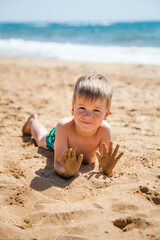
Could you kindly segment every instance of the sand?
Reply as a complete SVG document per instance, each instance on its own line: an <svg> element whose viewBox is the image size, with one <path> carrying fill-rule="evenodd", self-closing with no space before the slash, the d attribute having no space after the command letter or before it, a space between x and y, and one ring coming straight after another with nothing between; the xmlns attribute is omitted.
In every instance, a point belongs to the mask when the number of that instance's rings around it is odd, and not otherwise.
<svg viewBox="0 0 160 240"><path fill-rule="evenodd" d="M87 63L78 63L53 60L47 60L0 57L0 64L0 196L1 205L0 214L0 239L31 239L84 240L105 239L109 240L122 239L149 239L156 240L160 239L160 127L160 66ZM108 119L112 129L112 135L114 146L119 142L120 150L125 153L116 166L114 176L110 178L99 173L97 162L94 167L82 165L77 175L69 179L62 179L53 172L53 152L38 148L30 137L22 135L21 130L24 123L31 114L37 113L40 120L48 130L55 126L59 119L70 115L72 94L74 85L78 77L94 70L106 74L112 84L114 93L110 115Z"/></svg>

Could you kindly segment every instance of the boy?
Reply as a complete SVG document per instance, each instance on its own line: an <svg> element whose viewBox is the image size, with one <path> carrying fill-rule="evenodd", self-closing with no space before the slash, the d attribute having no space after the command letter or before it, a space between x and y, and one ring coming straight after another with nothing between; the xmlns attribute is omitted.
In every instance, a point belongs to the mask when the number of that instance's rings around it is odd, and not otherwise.
<svg viewBox="0 0 160 240"><path fill-rule="evenodd" d="M54 169L57 174L65 178L73 176L77 172L80 167L82 162L85 164L92 164L98 158L101 172L102 171L109 176L112 176L114 168L118 160L122 157L123 153L121 153L116 157L119 148L118 144L113 152L112 148L111 135L111 130L109 125L106 121L109 114L109 109L111 104L112 92L112 88L109 82L104 75L95 73L93 74L83 76L78 79L74 89L72 104L72 117L65 118L59 121L56 127L52 129L50 133L41 125L36 115L32 115L25 124L22 130L23 134L29 134L33 136L38 146L50 150L54 150Z"/></svg>

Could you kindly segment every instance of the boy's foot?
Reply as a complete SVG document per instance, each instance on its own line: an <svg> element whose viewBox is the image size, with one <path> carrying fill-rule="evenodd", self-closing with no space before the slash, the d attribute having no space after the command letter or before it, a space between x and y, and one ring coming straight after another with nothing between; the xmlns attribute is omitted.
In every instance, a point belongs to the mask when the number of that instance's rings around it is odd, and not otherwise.
<svg viewBox="0 0 160 240"><path fill-rule="evenodd" d="M31 115L26 122L23 127L22 130L23 135L31 135L31 123L33 119L37 119L37 115L33 114L35 115Z"/></svg>

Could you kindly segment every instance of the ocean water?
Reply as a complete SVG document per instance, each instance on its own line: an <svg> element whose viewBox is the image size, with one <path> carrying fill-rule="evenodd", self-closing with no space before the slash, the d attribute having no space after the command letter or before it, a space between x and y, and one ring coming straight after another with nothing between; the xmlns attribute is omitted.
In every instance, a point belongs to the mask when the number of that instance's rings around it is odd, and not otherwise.
<svg viewBox="0 0 160 240"><path fill-rule="evenodd" d="M0 56L17 56L28 57L49 58L66 60L77 61L105 62L108 63L127 63L150 64L160 65L160 22L127 22L123 23L117 22L80 22L56 23L35 22L31 23L0 23Z"/></svg>

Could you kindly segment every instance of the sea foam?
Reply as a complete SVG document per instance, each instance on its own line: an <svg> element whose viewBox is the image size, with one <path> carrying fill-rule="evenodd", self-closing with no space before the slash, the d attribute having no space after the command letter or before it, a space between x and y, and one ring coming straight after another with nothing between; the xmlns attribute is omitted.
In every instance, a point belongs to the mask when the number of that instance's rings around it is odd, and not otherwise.
<svg viewBox="0 0 160 240"><path fill-rule="evenodd" d="M50 58L63 60L74 61L80 61L87 62L85 61L93 62L116 63L130 63L147 64L151 64L160 65L160 48L148 47L132 47L110 46L100 46L88 45L65 43L48 42L28 41L20 39L12 39L4 40L0 39L0 56L14 56L29 57L46 58Z"/></svg>

